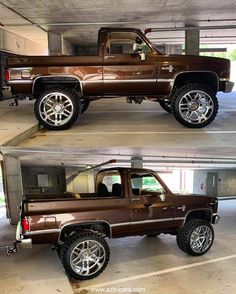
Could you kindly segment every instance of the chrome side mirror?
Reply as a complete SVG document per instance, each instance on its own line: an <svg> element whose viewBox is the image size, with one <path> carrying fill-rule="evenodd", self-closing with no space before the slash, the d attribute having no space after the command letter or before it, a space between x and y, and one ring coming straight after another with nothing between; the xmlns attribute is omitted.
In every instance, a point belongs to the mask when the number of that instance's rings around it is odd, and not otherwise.
<svg viewBox="0 0 236 294"><path fill-rule="evenodd" d="M164 193L163 193L159 195L161 201L164 202L166 198Z"/></svg>
<svg viewBox="0 0 236 294"><path fill-rule="evenodd" d="M139 54L141 61L145 61L146 60L146 56L145 52L143 52L139 53Z"/></svg>

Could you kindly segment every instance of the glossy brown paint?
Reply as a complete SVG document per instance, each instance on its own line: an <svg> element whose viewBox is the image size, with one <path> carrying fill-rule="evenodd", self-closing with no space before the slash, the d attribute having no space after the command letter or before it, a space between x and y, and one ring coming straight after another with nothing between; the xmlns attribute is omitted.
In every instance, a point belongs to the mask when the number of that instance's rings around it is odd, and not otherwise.
<svg viewBox="0 0 236 294"><path fill-rule="evenodd" d="M42 78L58 78L69 77L78 83L81 91L81 95L93 100L92 96L99 98L124 95L129 95L151 97L157 99L170 98L171 93L177 77L182 74L201 73L213 74L217 82L215 89L217 91L225 91L227 82L230 76L230 61L226 59L196 56L176 55L163 55L155 49L155 48L141 31L136 29L120 28L103 28L99 32L98 55L94 56L26 56L12 57L8 59L7 67L11 70L11 79L8 83L11 87L14 94L32 95L36 99L35 84ZM133 32L139 35L147 44L150 48L150 52L146 53L146 59L142 61L138 53L128 54L110 54L107 50L107 36L110 31L125 32ZM30 78L25 78L21 76L21 72L24 68L30 70Z"/></svg>
<svg viewBox="0 0 236 294"><path fill-rule="evenodd" d="M56 244L60 237L61 232L70 225L76 225L78 229L81 225L88 224L105 224L109 226L112 238L133 235L142 235L155 232L175 232L182 227L188 213L192 211L207 210L212 214L217 212L217 201L213 198L204 196L178 195L173 194L161 179L160 177L150 170L122 168L117 168L120 174L123 191L123 197L98 197L96 193L82 194L80 199L76 199L74 194L70 197L64 194L49 198L34 200L26 200L23 202L21 218L29 218L30 222L30 231L23 238L32 238L33 243L51 243ZM156 193L152 193L143 195L134 195L130 183L130 173L146 172L153 175L157 179L164 189L164 201L161 200L160 194ZM116 170L114 168L100 171L97 178L96 187L98 186L99 174L106 171L107 172ZM180 210L179 207L185 205L185 210ZM86 198L82 198L85 194ZM214 204L209 204L214 201Z"/></svg>

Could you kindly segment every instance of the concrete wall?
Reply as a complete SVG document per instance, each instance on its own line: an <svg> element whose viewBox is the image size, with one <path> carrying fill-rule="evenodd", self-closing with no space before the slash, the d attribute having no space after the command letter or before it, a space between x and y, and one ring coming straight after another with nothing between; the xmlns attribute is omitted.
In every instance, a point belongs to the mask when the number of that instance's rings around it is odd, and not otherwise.
<svg viewBox="0 0 236 294"><path fill-rule="evenodd" d="M89 172L81 173L74 178L72 180L72 177L70 177L78 172L78 169L69 167L65 169L66 177L66 184L67 188L66 188L68 192L79 193L93 193L94 191L95 179L94 174L93 172Z"/></svg>
<svg viewBox="0 0 236 294"><path fill-rule="evenodd" d="M39 44L27 39L20 36L7 31L3 29L0 29L0 50L17 54L26 55L47 55L48 53L48 49L44 47Z"/></svg>
<svg viewBox="0 0 236 294"><path fill-rule="evenodd" d="M218 173L217 192L217 196L235 196L236 194L236 170L194 170L194 172L193 193L202 194L206 194L206 187L207 173L210 172L216 172Z"/></svg>
<svg viewBox="0 0 236 294"><path fill-rule="evenodd" d="M34 166L23 166L22 169L23 194L42 194L42 188L39 188L38 185L37 175L40 174L48 174L48 178L49 186L48 188L44 188L44 192L47 193L62 193L66 191L65 171L64 167L60 167Z"/></svg>

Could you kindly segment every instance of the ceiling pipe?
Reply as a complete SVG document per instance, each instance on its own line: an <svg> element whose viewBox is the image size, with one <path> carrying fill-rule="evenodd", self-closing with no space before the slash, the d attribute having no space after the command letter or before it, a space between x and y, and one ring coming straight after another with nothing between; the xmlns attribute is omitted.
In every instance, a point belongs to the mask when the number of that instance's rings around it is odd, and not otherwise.
<svg viewBox="0 0 236 294"><path fill-rule="evenodd" d="M156 32L162 32L179 31L186 31L199 29L200 30L211 30L228 29L235 29L236 27L236 25L224 25L220 26L195 26L175 27L169 28L171 27L165 28L149 28L144 30L145 34Z"/></svg>

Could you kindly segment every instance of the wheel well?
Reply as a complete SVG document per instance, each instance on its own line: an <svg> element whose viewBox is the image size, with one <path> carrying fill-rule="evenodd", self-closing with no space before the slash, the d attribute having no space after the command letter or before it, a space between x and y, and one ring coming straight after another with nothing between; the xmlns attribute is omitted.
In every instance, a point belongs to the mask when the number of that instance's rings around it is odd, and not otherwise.
<svg viewBox="0 0 236 294"><path fill-rule="evenodd" d="M98 222L94 223L87 223L73 224L65 226L62 230L59 238L60 240L58 241L64 241L69 235L73 235L74 233L78 233L84 230L90 230L95 231L100 233L105 237L111 237L111 229L109 224L105 222Z"/></svg>
<svg viewBox="0 0 236 294"><path fill-rule="evenodd" d="M174 82L173 89L179 88L184 85L191 83L198 83L206 85L211 88L214 92L217 92L219 88L218 81L218 76L213 72L187 72L185 73L181 73L177 75Z"/></svg>
<svg viewBox="0 0 236 294"><path fill-rule="evenodd" d="M188 214L185 222L189 221L191 219L197 218L206 220L210 222L211 222L212 216L212 215L211 211L206 209L207 210L203 210L193 211Z"/></svg>
<svg viewBox="0 0 236 294"><path fill-rule="evenodd" d="M38 94L44 90L48 89L54 87L52 88L60 87L72 89L72 90L81 91L81 87L80 82L79 80L73 77L66 77L62 76L64 77L44 77L36 78L35 82L34 82L32 90L32 94L37 97Z"/></svg>

